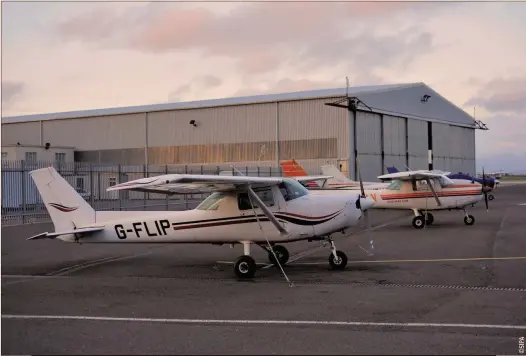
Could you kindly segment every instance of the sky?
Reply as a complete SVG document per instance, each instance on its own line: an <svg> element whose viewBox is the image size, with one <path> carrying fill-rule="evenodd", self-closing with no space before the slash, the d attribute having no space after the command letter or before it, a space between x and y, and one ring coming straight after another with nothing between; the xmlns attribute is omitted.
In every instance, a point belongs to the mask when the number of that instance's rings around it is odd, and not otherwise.
<svg viewBox="0 0 526 356"><path fill-rule="evenodd" d="M483 121L491 130L476 132L477 165L489 170L526 171L526 20L526 3L512 2L281 2L107 2L2 2L2 116L9 116L229 97L233 96L343 87L347 75L351 86L419 82L423 82L472 115L475 107L476 119Z"/></svg>

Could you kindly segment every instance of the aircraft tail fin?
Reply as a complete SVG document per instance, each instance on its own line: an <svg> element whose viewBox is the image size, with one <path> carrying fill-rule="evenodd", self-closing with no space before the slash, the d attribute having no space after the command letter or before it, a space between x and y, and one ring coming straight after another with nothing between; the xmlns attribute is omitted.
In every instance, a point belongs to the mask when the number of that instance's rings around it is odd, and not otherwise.
<svg viewBox="0 0 526 356"><path fill-rule="evenodd" d="M386 167L388 174L399 173L399 170L394 166L390 167Z"/></svg>
<svg viewBox="0 0 526 356"><path fill-rule="evenodd" d="M354 183L352 180L347 177L335 166L331 164L329 165L325 165L321 166L321 170L324 175L329 175L333 177L333 178L328 181L332 184L345 184Z"/></svg>
<svg viewBox="0 0 526 356"><path fill-rule="evenodd" d="M95 211L52 166L35 170L29 172L40 194L57 232L69 231L91 225L96 222Z"/></svg>
<svg viewBox="0 0 526 356"><path fill-rule="evenodd" d="M285 177L300 177L309 176L309 175L303 168L300 164L293 159L291 160L287 160L280 163L283 173ZM320 186L314 181L309 181L304 184L307 186L316 188Z"/></svg>

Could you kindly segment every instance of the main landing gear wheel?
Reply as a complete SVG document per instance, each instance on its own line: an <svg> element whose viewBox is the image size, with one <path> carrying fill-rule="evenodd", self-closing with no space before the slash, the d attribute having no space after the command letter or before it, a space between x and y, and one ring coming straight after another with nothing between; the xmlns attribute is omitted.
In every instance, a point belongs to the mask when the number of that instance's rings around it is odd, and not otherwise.
<svg viewBox="0 0 526 356"><path fill-rule="evenodd" d="M434 221L434 218L432 214L431 213L427 213L426 215L425 213L426 223L428 225L432 225Z"/></svg>
<svg viewBox="0 0 526 356"><path fill-rule="evenodd" d="M277 265L276 260L272 251L273 250L278 260L280 265L282 265L286 264L289 258L289 252L284 246L278 245L272 247L272 250L269 249L268 256L269 260L272 264Z"/></svg>
<svg viewBox="0 0 526 356"><path fill-rule="evenodd" d="M234 267L234 271L237 277L241 279L249 279L253 277L255 273L257 268L255 260L251 256L243 255L238 258L235 263Z"/></svg>
<svg viewBox="0 0 526 356"><path fill-rule="evenodd" d="M492 194L488 194L488 198L490 201L494 200L494 196Z"/></svg>
<svg viewBox="0 0 526 356"><path fill-rule="evenodd" d="M417 229L419 229L423 228L425 224L425 220L424 216L415 216L412 222L413 227Z"/></svg>
<svg viewBox="0 0 526 356"><path fill-rule="evenodd" d="M473 225L475 223L475 219L472 215L468 215L464 217L464 223L467 225Z"/></svg>
<svg viewBox="0 0 526 356"><path fill-rule="evenodd" d="M331 253L329 257L329 263L332 269L338 270L342 270L346 267L348 260L346 254L343 252L338 250L337 252L336 250L336 255L338 256L337 260L332 252Z"/></svg>

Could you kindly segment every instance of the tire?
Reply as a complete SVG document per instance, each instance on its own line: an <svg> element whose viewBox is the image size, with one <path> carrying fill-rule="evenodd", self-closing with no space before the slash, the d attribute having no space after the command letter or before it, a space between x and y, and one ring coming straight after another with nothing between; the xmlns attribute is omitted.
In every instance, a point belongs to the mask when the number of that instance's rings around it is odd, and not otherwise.
<svg viewBox="0 0 526 356"><path fill-rule="evenodd" d="M271 247L278 258L279 263L282 265L286 264L289 259L289 253L287 249L283 246L279 245L278 245ZM268 257L271 264L277 265L274 255L271 250L270 252L269 250Z"/></svg>
<svg viewBox="0 0 526 356"><path fill-rule="evenodd" d="M237 277L241 279L249 279L253 277L256 271L256 264L255 260L251 257L247 255L243 255L238 258L235 263L234 267L234 271Z"/></svg>
<svg viewBox="0 0 526 356"><path fill-rule="evenodd" d="M346 255L344 252L337 250L336 253L339 259L339 261L335 259L334 255L331 253L329 256L329 263L332 269L337 270L342 270L346 267L348 260Z"/></svg>
<svg viewBox="0 0 526 356"><path fill-rule="evenodd" d="M434 217L431 213L427 213L426 216L426 224L428 225L432 225L434 221Z"/></svg>
<svg viewBox="0 0 526 356"><path fill-rule="evenodd" d="M494 200L494 196L491 194L488 195L488 200L490 201Z"/></svg>
<svg viewBox="0 0 526 356"><path fill-rule="evenodd" d="M415 216L412 222L412 224L414 228L419 229L424 228L425 224L425 220L424 216Z"/></svg>
<svg viewBox="0 0 526 356"><path fill-rule="evenodd" d="M475 223L475 219L472 215L468 215L464 217L464 223L467 225L473 225Z"/></svg>

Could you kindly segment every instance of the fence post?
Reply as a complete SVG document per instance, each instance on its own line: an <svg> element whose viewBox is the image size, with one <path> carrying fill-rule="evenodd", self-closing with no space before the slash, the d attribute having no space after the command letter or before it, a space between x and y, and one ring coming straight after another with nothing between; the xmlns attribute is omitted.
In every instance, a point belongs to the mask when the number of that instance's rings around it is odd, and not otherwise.
<svg viewBox="0 0 526 356"><path fill-rule="evenodd" d="M122 192L123 191L119 190L116 192L118 193L119 205L119 211L122 211ZM117 179L116 184L120 184L121 182L121 174L122 176L121 169L121 164L118 164L118 175Z"/></svg>
<svg viewBox="0 0 526 356"><path fill-rule="evenodd" d="M25 160L21 160L21 173L22 177L21 181L22 189L22 224L25 224L26 216L26 198L27 200L26 193L26 186L25 165Z"/></svg>
<svg viewBox="0 0 526 356"><path fill-rule="evenodd" d="M168 194L165 194L166 209L164 210L168 211L169 209L169 198ZM168 168L166 163L165 166L165 174L168 174Z"/></svg>
<svg viewBox="0 0 526 356"><path fill-rule="evenodd" d="M144 192L143 198L143 206L144 210L146 210L146 206L147 196L148 193ZM145 163L143 166L143 177L146 178L147 178L147 166Z"/></svg>

